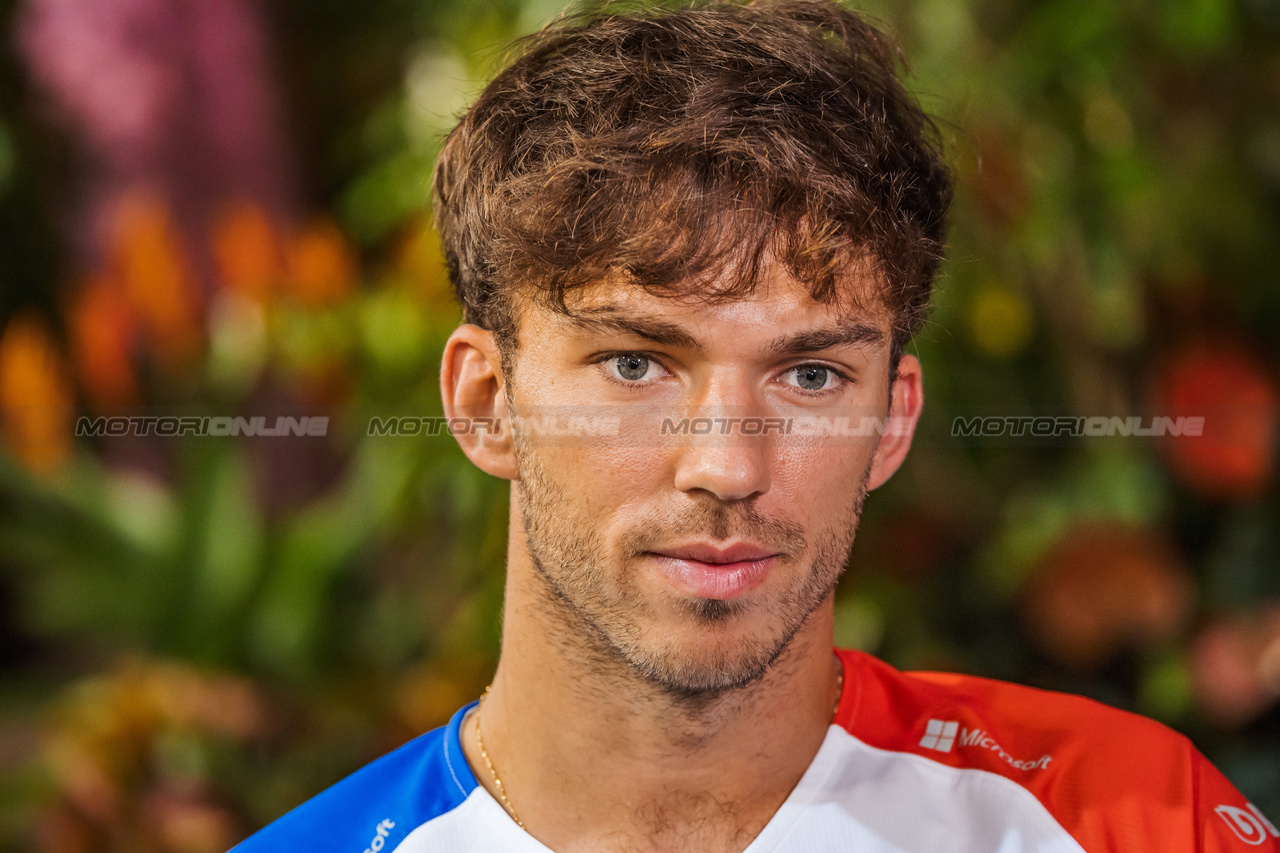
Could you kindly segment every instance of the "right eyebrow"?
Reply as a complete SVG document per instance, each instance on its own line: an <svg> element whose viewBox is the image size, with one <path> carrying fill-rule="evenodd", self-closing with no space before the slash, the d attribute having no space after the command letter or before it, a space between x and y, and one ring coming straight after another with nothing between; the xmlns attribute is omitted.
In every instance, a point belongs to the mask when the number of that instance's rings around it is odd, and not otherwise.
<svg viewBox="0 0 1280 853"><path fill-rule="evenodd" d="M704 349L695 337L679 325L656 317L626 313L611 307L580 310L568 318L575 325L584 330L610 332L638 337L658 344L698 351Z"/></svg>

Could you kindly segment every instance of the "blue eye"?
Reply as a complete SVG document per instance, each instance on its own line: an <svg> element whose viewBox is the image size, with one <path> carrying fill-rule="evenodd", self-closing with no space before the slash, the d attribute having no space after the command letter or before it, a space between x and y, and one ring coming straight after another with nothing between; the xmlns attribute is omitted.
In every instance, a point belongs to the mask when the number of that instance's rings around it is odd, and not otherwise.
<svg viewBox="0 0 1280 853"><path fill-rule="evenodd" d="M619 376L625 380L636 381L643 379L648 374L651 364L650 360L646 356L635 354L625 354L614 358L614 365Z"/></svg>
<svg viewBox="0 0 1280 853"><path fill-rule="evenodd" d="M827 387L828 381L831 377L831 371L819 365L806 365L795 368L791 371L795 378L794 384L804 390L811 391L819 391Z"/></svg>

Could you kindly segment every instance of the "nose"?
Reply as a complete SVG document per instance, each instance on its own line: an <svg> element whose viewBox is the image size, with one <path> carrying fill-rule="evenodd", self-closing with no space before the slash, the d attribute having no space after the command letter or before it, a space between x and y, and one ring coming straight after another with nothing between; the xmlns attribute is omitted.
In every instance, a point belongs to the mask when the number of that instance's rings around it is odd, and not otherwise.
<svg viewBox="0 0 1280 853"><path fill-rule="evenodd" d="M770 440L761 436L757 424L743 424L750 419L763 420L768 414L751 388L743 380L727 377L714 377L699 399L692 401L688 415L693 426L686 444L680 448L675 470L675 487L686 493L700 492L709 494L723 501L739 501L768 492L770 484Z"/></svg>

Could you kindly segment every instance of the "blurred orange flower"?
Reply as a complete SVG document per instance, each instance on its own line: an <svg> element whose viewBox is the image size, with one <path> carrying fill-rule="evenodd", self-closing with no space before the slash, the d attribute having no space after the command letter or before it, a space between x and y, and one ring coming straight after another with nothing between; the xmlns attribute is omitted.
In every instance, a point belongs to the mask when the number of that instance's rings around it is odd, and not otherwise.
<svg viewBox="0 0 1280 853"><path fill-rule="evenodd" d="M1257 612L1215 622L1206 627L1193 644L1189 654L1193 692L1202 711L1219 726L1236 727L1251 721L1280 700L1280 603L1272 603Z"/></svg>
<svg viewBox="0 0 1280 853"><path fill-rule="evenodd" d="M0 338L0 414L5 442L10 452L29 469L38 474L46 474L57 468L70 455L73 411L73 396L64 362L45 323L32 313L20 313L11 319Z"/></svg>
<svg viewBox="0 0 1280 853"><path fill-rule="evenodd" d="M1024 613L1026 629L1046 653L1065 665L1083 669L1099 666L1125 646L1148 647L1175 637L1192 611L1194 593L1192 580L1176 548L1156 531L1114 522L1085 522L1068 529L1044 557L1026 591Z"/></svg>
<svg viewBox="0 0 1280 853"><path fill-rule="evenodd" d="M147 793L141 804L141 822L155 834L161 850L176 853L222 853L230 848L243 833L239 823L229 809L208 800L207 794L199 790L185 790L176 786L169 786Z"/></svg>
<svg viewBox="0 0 1280 853"><path fill-rule="evenodd" d="M281 276L283 266L280 245L276 230L262 208L252 203L244 202L227 209L214 223L212 234L213 250L223 284L230 289L261 303Z"/></svg>
<svg viewBox="0 0 1280 853"><path fill-rule="evenodd" d="M75 297L67 313L74 361L81 386L92 403L99 408L110 408L137 402L138 388L132 357L136 323L133 313L118 285L107 276L99 275L88 280Z"/></svg>
<svg viewBox="0 0 1280 853"><path fill-rule="evenodd" d="M329 219L319 219L293 236L288 245L286 255L287 274L283 282L285 291L303 305L315 308L331 307L352 291L357 273L357 261L353 250L337 226Z"/></svg>
<svg viewBox="0 0 1280 853"><path fill-rule="evenodd" d="M122 203L116 211L113 261L121 284L162 364L172 368L185 367L198 353L201 341L197 295L189 264L165 204L150 196L135 194Z"/></svg>
<svg viewBox="0 0 1280 853"><path fill-rule="evenodd" d="M39 850L152 851L159 853L217 853L228 848L246 829L221 801L199 763L174 762L166 747L181 742L191 750L221 738L243 741L263 736L269 724L266 704L252 683L229 675L205 673L177 663L137 660L125 663L109 674L78 683L62 703L46 739L46 761L59 798L43 813L37 835Z"/></svg>
<svg viewBox="0 0 1280 853"><path fill-rule="evenodd" d="M1203 435L1168 436L1164 446L1171 469L1189 488L1210 499L1246 499L1258 496L1268 485L1273 474L1276 433L1280 420L1280 395L1264 363L1247 351L1228 345L1201 345L1184 350L1169 361L1155 381L1160 416L1204 417Z"/></svg>
<svg viewBox="0 0 1280 853"><path fill-rule="evenodd" d="M393 267L406 281L412 294L428 307L448 307L456 311L456 302L448 276L447 267L438 235L429 217L423 217L411 223L406 229L394 252Z"/></svg>

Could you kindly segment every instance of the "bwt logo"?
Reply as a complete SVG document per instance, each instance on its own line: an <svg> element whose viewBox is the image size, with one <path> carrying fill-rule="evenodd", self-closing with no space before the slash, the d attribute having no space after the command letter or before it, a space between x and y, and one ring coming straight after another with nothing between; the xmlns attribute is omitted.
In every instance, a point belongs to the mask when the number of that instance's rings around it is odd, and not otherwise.
<svg viewBox="0 0 1280 853"><path fill-rule="evenodd" d="M1259 846L1272 837L1280 837L1280 830L1266 818L1256 806L1251 803L1246 803L1247 809L1226 805L1216 806L1215 811L1241 841L1250 845Z"/></svg>

